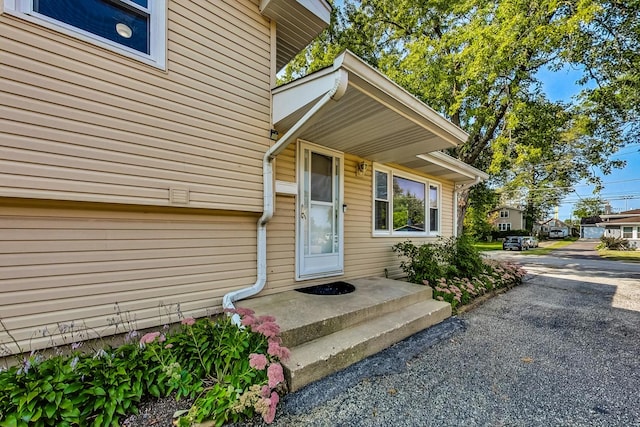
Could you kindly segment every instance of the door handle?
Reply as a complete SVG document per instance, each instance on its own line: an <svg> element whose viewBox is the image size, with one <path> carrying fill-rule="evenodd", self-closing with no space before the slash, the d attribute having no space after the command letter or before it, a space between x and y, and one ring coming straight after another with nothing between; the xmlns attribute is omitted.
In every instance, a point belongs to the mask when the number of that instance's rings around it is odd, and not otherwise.
<svg viewBox="0 0 640 427"><path fill-rule="evenodd" d="M303 205L301 205L300 210L300 215L302 219L306 219L306 207Z"/></svg>

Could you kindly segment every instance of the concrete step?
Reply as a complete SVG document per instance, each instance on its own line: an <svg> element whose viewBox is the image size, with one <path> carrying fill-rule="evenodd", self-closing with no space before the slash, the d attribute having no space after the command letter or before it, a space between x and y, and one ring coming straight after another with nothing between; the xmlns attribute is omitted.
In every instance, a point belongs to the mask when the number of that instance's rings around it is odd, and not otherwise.
<svg viewBox="0 0 640 427"><path fill-rule="evenodd" d="M355 286L356 290L349 294L331 296L306 294L294 291L288 291L239 302L239 306L252 309L258 314L268 314L274 316L281 329L283 345L292 348L304 343L392 312L400 312L407 306L423 301L432 299L432 288L386 278L359 278L346 281Z"/></svg>
<svg viewBox="0 0 640 427"><path fill-rule="evenodd" d="M284 364L286 377L290 391L295 391L310 383L329 375L380 351L416 333L440 322L451 316L451 306L447 303L429 299L414 303L392 312L387 312L375 317L371 317L342 329L290 348L292 355L289 361Z"/></svg>

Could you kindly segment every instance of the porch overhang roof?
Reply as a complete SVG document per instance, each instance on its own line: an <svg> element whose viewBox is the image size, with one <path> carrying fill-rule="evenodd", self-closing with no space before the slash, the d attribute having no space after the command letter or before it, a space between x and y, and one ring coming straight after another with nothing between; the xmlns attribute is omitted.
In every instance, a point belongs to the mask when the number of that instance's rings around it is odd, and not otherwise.
<svg viewBox="0 0 640 427"><path fill-rule="evenodd" d="M337 57L332 66L277 88L273 89L273 126L281 134L287 133L289 138L301 138L340 151L350 153L375 162L399 164L459 182L474 181L479 173L485 180L487 175L443 153L436 154L432 152L454 147L467 140L468 134L349 51L345 51ZM334 90L333 99L316 110L314 106L321 98Z"/></svg>
<svg viewBox="0 0 640 427"><path fill-rule="evenodd" d="M276 22L276 67L279 71L330 24L331 6L327 0L261 0L260 5L261 13Z"/></svg>

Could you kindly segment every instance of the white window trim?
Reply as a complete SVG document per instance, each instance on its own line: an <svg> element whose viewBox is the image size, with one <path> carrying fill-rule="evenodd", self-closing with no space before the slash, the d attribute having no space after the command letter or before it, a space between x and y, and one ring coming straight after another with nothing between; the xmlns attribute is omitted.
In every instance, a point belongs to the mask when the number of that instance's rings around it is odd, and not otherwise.
<svg viewBox="0 0 640 427"><path fill-rule="evenodd" d="M511 223L499 223L498 226L499 231L511 231Z"/></svg>
<svg viewBox="0 0 640 427"><path fill-rule="evenodd" d="M372 177L372 224L372 237L438 237L442 235L442 184L424 177L406 172L394 169L390 167L374 163ZM393 231L393 177L395 176L419 182L425 185L425 232ZM387 184L388 212L389 230L377 230L375 220L376 209L375 204L376 198L375 171L385 172L388 177ZM438 191L438 214L437 221L439 226L437 231L429 231L430 225L430 186L437 187Z"/></svg>
<svg viewBox="0 0 640 427"><path fill-rule="evenodd" d="M500 218L509 218L509 211L507 210L501 210L500 213ZM506 215L501 215L504 213L506 213Z"/></svg>
<svg viewBox="0 0 640 427"><path fill-rule="evenodd" d="M33 0L4 0L4 12L18 17L25 20L61 33L101 47L166 71L167 23L166 0L149 0L148 5L150 16L150 35L149 46L150 54L146 54L83 30L40 14L33 12ZM126 0L118 0L124 3L131 4Z"/></svg>

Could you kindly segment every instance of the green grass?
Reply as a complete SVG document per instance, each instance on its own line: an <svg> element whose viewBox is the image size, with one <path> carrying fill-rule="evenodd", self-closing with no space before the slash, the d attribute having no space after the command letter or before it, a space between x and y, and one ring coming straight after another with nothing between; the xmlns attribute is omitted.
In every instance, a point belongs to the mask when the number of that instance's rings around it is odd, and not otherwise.
<svg viewBox="0 0 640 427"><path fill-rule="evenodd" d="M604 250L599 250L598 252L600 256L608 260L618 261L633 262L640 263L640 251L626 251Z"/></svg>
<svg viewBox="0 0 640 427"><path fill-rule="evenodd" d="M574 243L576 239L568 239L566 240L562 240L550 242L543 243L544 247L540 247L526 251L521 252L526 255L546 255L554 250L562 248Z"/></svg>
<svg viewBox="0 0 640 427"><path fill-rule="evenodd" d="M502 242L498 241L495 241L491 242L477 242L473 243L473 245L477 250L482 251L489 251L502 250Z"/></svg>

